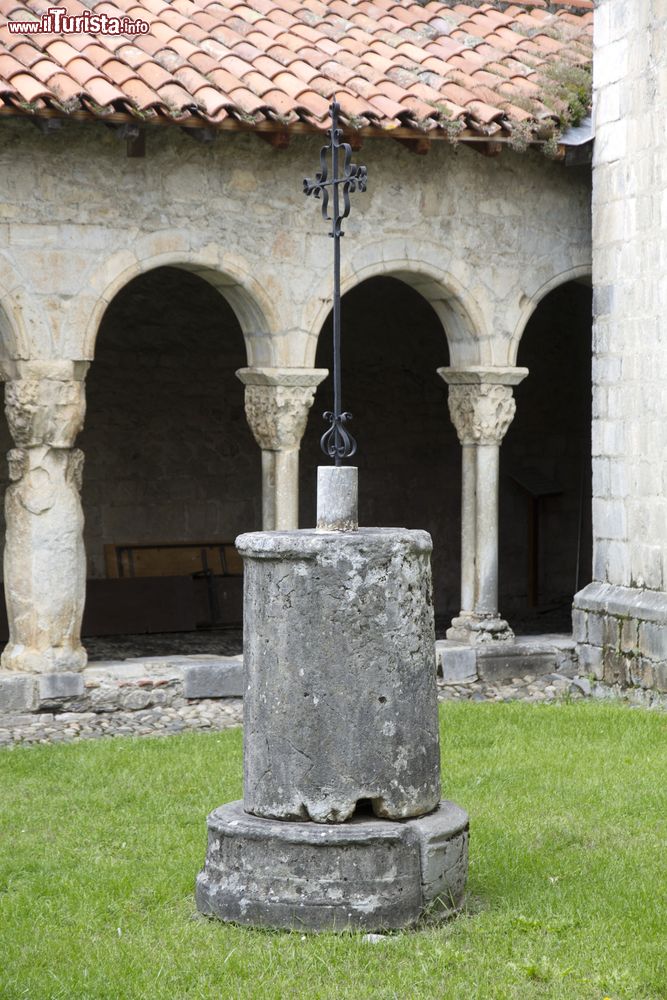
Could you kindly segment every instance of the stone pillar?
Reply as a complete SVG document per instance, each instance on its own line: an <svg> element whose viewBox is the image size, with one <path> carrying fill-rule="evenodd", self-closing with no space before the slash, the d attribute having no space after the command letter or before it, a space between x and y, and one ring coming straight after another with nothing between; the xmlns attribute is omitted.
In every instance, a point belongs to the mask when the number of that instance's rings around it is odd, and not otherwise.
<svg viewBox="0 0 667 1000"><path fill-rule="evenodd" d="M437 371L449 386L449 410L462 447L461 594L461 611L446 634L449 639L475 644L495 640L512 640L514 636L508 624L498 614L498 555L499 447L515 413L513 389L528 373L528 369L507 367L489 368L457 368L442 368Z"/></svg>
<svg viewBox="0 0 667 1000"><path fill-rule="evenodd" d="M86 564L83 536L83 515L79 496L84 455L73 446L85 417L84 381L87 362L17 362L5 389L5 409L15 448L8 453L10 483L5 496L6 536L4 555L4 581L10 637L2 656L2 667L8 670L41 672L81 670L88 659L79 639L85 598Z"/></svg>
<svg viewBox="0 0 667 1000"><path fill-rule="evenodd" d="M257 443L262 451L262 530L294 530L298 528L298 460L300 445L305 429L308 415L317 387L328 374L328 369L286 368L244 368L235 373L245 386L245 409L248 422Z"/></svg>

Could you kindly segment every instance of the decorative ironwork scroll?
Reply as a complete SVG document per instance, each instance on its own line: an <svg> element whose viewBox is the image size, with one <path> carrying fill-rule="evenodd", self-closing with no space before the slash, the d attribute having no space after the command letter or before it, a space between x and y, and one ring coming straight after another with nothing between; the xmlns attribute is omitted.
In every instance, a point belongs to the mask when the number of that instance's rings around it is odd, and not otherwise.
<svg viewBox="0 0 667 1000"><path fill-rule="evenodd" d="M323 452L339 466L344 459L354 456L357 449L356 441L345 425L353 416L343 411L341 397L341 360L340 353L341 337L340 314L341 301L340 288L340 238L344 235L341 222L350 215L350 195L356 191L365 191L367 183L367 170L365 166L353 164L351 145L342 142L342 132L338 127L338 116L340 107L334 98L330 107L331 127L327 132L329 142L320 150L320 169L313 179L305 178L303 182L304 193L321 200L323 220L331 222L330 236L334 239L333 343L334 409L324 413L324 419L331 424L322 436L320 444ZM326 154L330 152L331 156L330 174ZM331 193L332 211L329 215L330 189ZM339 177L339 168L342 157L342 170Z"/></svg>

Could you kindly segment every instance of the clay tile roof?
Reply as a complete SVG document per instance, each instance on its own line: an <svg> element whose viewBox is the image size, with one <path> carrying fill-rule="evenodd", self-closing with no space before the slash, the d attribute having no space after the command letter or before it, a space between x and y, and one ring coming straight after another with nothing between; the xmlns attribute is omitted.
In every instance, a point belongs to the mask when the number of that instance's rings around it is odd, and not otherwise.
<svg viewBox="0 0 667 1000"><path fill-rule="evenodd" d="M503 0L498 2L439 0L400 3L389 0L82 0L0 0L0 114L62 115L76 111L103 118L151 117L176 124L249 127L265 121L281 128L301 122L318 129L328 128L328 104L336 92L345 123L352 128L450 135L464 130L491 135L520 126L542 137L545 119L564 124L589 93L592 55L593 0ZM45 20L39 33L29 29L55 5L80 23L56 27ZM103 17L119 20L121 32L100 30ZM26 22L21 30L10 29L10 22Z"/></svg>

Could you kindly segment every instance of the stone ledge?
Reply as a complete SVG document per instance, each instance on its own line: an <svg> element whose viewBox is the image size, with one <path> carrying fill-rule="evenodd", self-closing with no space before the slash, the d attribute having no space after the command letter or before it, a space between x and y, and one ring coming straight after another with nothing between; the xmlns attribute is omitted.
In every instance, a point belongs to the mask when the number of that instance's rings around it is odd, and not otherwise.
<svg viewBox="0 0 667 1000"><path fill-rule="evenodd" d="M0 713L19 713L35 711L38 705L38 697L37 680L35 676L30 674L24 675L13 672L0 671Z"/></svg>
<svg viewBox="0 0 667 1000"><path fill-rule="evenodd" d="M64 713L109 713L119 711L139 711L150 708L186 705L187 699L238 698L243 696L243 656L182 655L147 657L121 661L96 661L80 672L53 672L37 674L0 671L0 719L8 714L49 712Z"/></svg>
<svg viewBox="0 0 667 1000"><path fill-rule="evenodd" d="M436 640L436 659L438 671L444 685L469 685L479 681L501 682L529 674L538 675L554 673L566 673L573 677L577 669L575 642L571 636L559 634L537 636L520 636L512 641L506 640L471 646L458 643L452 640Z"/></svg>
<svg viewBox="0 0 667 1000"><path fill-rule="evenodd" d="M185 698L242 697L244 693L243 655L239 655L235 657L220 658L215 662L199 662L186 665L183 669L183 693Z"/></svg>
<svg viewBox="0 0 667 1000"><path fill-rule="evenodd" d="M621 617L635 618L643 621L667 624L667 593L643 589L626 587L603 583L592 583L574 596L573 605L574 611L604 612Z"/></svg>

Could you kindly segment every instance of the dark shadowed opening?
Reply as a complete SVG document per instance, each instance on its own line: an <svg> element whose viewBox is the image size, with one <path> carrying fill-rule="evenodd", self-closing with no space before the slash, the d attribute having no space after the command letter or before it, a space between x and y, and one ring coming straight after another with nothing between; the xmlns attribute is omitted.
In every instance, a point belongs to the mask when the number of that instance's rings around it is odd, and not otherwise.
<svg viewBox="0 0 667 1000"><path fill-rule="evenodd" d="M224 595L218 582L212 592L210 576L220 577L224 571L222 543L233 542L238 533L261 527L260 456L244 415L243 389L234 372L247 364L244 340L237 319L225 299L201 277L177 268L159 268L133 280L117 294L105 313L98 336L96 355L87 379L87 417L79 443L86 457L82 497L86 520L85 535L90 580L84 635L120 631L125 619L130 632L143 623L142 631L160 631L190 623L212 625L212 618L224 616ZM193 591L194 606L184 613L188 591Z"/></svg>
<svg viewBox="0 0 667 1000"><path fill-rule="evenodd" d="M448 346L442 324L426 300L404 282L390 277L376 277L363 282L344 296L342 306L342 391L344 408L354 414L350 428L358 442L358 453L351 462L359 466L360 524L367 526L395 526L427 529L434 542L433 569L436 614L445 618L457 611L459 598L460 448L448 413L447 388L436 370L449 364ZM331 376L318 390L302 448L301 471L301 525L314 526L316 505L316 466L329 463L319 449L319 439L326 427L321 413L333 407ZM332 369L332 332L330 315L319 337L316 366Z"/></svg>
<svg viewBox="0 0 667 1000"><path fill-rule="evenodd" d="M501 525L500 529L501 609L505 616L515 616L533 631L570 630L570 607L574 593L592 579L591 454L591 364L592 288L572 281L554 290L542 300L528 323L519 348L517 364L528 368L531 374L515 389L516 415L501 448Z"/></svg>

